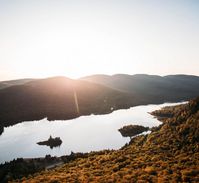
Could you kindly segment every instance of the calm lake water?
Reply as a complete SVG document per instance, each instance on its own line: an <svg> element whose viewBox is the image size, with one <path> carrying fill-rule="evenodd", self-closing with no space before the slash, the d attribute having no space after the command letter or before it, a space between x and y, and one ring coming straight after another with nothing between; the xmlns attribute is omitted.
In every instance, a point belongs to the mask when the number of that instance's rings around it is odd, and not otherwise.
<svg viewBox="0 0 199 183"><path fill-rule="evenodd" d="M55 156L59 156L69 154L73 151L74 152L87 152L100 150L107 149L118 149L124 145L129 142L130 138L126 138L122 137L118 129L125 125L132 124L137 124L150 127L156 126L161 123L155 118L148 113L161 108L161 107L179 104L181 103L167 103L159 105L148 105L133 107L129 109L119 110L113 112L109 114L103 115L97 115L83 116L75 119L62 121L56 121L50 122L45 119L39 121L25 122L6 128L4 128L4 133L0 137L0 163L22 157L25 158L42 157L48 154ZM47 140L51 134L53 138L54 137L60 137L63 142L60 147L58 147L51 149L47 146L41 146L35 143L40 141Z"/></svg>

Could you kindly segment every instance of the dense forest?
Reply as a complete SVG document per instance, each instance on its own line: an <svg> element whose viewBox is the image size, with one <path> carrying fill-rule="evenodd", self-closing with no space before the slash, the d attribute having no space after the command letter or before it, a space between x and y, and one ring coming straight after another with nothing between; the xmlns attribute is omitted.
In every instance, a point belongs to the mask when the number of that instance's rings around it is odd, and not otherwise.
<svg viewBox="0 0 199 183"><path fill-rule="evenodd" d="M199 98L192 100L188 103L177 106L164 108L153 112L153 115L159 117L163 123L158 127L151 128L152 132L150 134L138 136L132 139L129 144L126 145L119 150L94 152L86 155L87 156L80 156L66 163L62 166L52 170L37 172L36 174L27 176L11 182L46 182L103 182L127 182L125 183L134 182L199 182L199 148L198 144L199 138ZM8 175L12 175L11 171Z"/></svg>

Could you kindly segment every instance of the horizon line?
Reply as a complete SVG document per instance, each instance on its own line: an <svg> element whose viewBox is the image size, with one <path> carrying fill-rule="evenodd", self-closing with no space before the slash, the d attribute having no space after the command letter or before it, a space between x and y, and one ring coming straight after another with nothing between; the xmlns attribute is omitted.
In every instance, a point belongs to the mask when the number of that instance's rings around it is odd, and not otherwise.
<svg viewBox="0 0 199 183"><path fill-rule="evenodd" d="M123 73L107 74L99 73L94 74L84 75L80 77L70 77L66 75L56 75L40 77L18 77L11 79L4 80L0 80L0 82L13 81L17 80L30 79L45 79L59 77L65 77L67 78L76 80L92 76L111 76L122 75L133 76L138 75L155 76L165 77L168 76L192 76L199 77L199 75L189 74L178 73L174 74L168 74L164 75L156 74L138 73L134 74Z"/></svg>

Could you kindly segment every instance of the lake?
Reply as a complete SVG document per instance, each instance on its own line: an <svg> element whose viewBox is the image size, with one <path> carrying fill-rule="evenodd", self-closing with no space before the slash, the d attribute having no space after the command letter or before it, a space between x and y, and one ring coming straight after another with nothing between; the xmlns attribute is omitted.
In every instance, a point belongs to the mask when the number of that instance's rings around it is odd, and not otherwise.
<svg viewBox="0 0 199 183"><path fill-rule="evenodd" d="M161 124L158 120L148 113L166 106L181 104L182 103L166 103L159 105L146 105L133 107L129 109L124 109L115 111L109 114L101 115L96 115L82 116L78 118L70 120L60 121L53 121L49 122L47 119L39 120L41 121L24 122L10 127L4 128L4 132L0 137L0 163L18 158L30 158L43 157L47 154L54 156L60 156L70 154L72 150L72 152L85 152L96 151L106 149L119 149L124 145L129 142L130 138L123 138L118 129L125 125L132 124L136 124L150 127L157 126ZM53 138L54 137L60 137L63 142L60 147L58 147L51 149L47 146L41 146L35 143L40 141L47 140L51 134Z"/></svg>

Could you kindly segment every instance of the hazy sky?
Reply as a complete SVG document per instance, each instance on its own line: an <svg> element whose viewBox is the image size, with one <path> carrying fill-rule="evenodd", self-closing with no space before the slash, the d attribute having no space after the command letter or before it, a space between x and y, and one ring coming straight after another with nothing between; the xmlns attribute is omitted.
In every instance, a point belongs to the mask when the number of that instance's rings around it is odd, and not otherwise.
<svg viewBox="0 0 199 183"><path fill-rule="evenodd" d="M199 75L199 0L91 0L8 0L0 0L0 80L29 77L45 77L57 75L63 75L74 78L97 73L109 74L122 73L132 74L141 73L156 74L163 75L181 73Z"/></svg>

